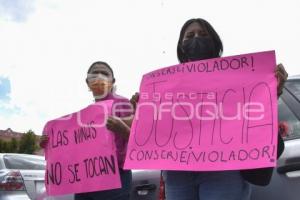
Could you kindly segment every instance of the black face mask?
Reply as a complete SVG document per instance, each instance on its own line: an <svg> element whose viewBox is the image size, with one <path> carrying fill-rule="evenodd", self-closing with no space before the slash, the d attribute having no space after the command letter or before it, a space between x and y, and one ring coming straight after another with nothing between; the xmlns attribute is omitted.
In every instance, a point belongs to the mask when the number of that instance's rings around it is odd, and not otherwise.
<svg viewBox="0 0 300 200"><path fill-rule="evenodd" d="M196 38L189 39L185 41L184 42L182 46L187 61L191 61L202 60L217 57L218 55L216 52L214 44L211 38L205 37L194 37Z"/></svg>

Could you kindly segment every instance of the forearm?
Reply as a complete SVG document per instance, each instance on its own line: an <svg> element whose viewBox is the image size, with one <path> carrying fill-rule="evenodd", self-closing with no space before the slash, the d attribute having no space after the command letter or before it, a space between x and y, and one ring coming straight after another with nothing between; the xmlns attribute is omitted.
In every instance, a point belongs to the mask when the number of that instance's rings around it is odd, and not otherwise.
<svg viewBox="0 0 300 200"><path fill-rule="evenodd" d="M134 117L134 115L129 116L124 118L121 118L124 123L128 126L129 126L129 129L131 127Z"/></svg>
<svg viewBox="0 0 300 200"><path fill-rule="evenodd" d="M121 135L125 140L129 140L130 132L130 127L126 124L125 123L123 129L120 133Z"/></svg>

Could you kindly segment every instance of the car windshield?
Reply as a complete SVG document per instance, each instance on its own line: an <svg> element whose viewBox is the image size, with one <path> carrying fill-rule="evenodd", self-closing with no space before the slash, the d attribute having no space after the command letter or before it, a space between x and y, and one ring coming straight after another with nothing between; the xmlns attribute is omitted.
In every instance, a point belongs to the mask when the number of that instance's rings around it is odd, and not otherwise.
<svg viewBox="0 0 300 200"><path fill-rule="evenodd" d="M4 155L3 158L6 168L11 169L33 170L45 170L46 163L43 157L38 156L14 155Z"/></svg>

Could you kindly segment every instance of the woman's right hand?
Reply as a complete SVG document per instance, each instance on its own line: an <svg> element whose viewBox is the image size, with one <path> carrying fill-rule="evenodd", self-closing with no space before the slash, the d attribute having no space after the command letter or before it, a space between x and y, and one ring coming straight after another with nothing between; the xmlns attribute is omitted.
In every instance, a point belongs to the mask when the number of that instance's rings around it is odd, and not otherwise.
<svg viewBox="0 0 300 200"><path fill-rule="evenodd" d="M139 98L139 93L137 92L131 97L130 101L134 109L134 113L136 110L137 105Z"/></svg>
<svg viewBox="0 0 300 200"><path fill-rule="evenodd" d="M42 135L40 139L40 143L39 144L41 148L46 148L49 140L49 137L46 135Z"/></svg>

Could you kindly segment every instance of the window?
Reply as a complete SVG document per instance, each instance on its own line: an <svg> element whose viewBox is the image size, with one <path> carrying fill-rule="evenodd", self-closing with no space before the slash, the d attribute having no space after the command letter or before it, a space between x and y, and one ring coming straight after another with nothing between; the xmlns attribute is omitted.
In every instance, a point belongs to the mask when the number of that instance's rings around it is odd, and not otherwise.
<svg viewBox="0 0 300 200"><path fill-rule="evenodd" d="M296 115L294 114L284 101L280 98L278 102L279 120L279 126L281 130L281 134L285 139L297 137L300 137L300 122Z"/></svg>
<svg viewBox="0 0 300 200"><path fill-rule="evenodd" d="M286 81L285 86L288 90L290 92L299 100L300 100L300 80L292 80L287 82Z"/></svg>
<svg viewBox="0 0 300 200"><path fill-rule="evenodd" d="M44 157L34 156L16 155L4 155L3 158L6 168L10 169L14 169L33 170L45 170L46 161L42 158Z"/></svg>

